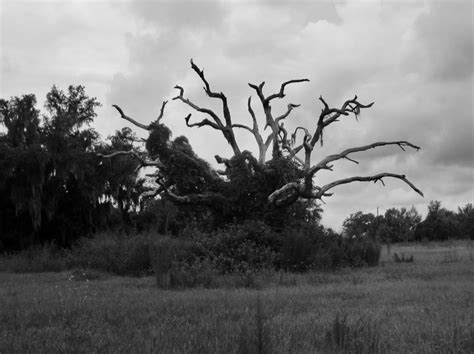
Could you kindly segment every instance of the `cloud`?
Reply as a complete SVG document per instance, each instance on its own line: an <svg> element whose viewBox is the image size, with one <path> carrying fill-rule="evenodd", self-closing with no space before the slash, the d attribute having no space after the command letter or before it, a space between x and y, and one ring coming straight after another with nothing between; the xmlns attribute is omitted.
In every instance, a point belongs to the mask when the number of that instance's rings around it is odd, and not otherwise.
<svg viewBox="0 0 474 354"><path fill-rule="evenodd" d="M131 9L144 20L155 25L158 29L161 28L180 30L196 30L201 31L205 28L214 28L219 27L223 23L228 12L224 2L220 0L202 0L198 1L186 0L162 0L157 2L146 0L139 0L131 3Z"/></svg>
<svg viewBox="0 0 474 354"><path fill-rule="evenodd" d="M202 89L202 83L189 66L191 57L203 69L213 89L227 94L234 122L251 124L246 105L248 95L253 95L254 111L263 120L263 112L254 93L247 84L265 82L265 93L278 92L281 82L296 78L309 78L312 82L287 86L287 97L272 104L275 113L284 112L288 103L301 103L284 124L290 131L299 125L313 129L322 104L317 99L321 94L331 106L337 107L356 94L364 104L375 100L375 106L362 112L358 122L352 117L344 117L326 130L323 147L314 148L314 162L346 148L381 141L407 140L422 147L421 151L402 151L397 147L385 147L354 156L361 164L337 161L334 173L322 173L317 182L322 184L353 175L369 175L385 171L403 173L426 193L423 200L400 181L386 181L386 188L378 184L362 183L336 188L334 197L326 200L324 222L338 228L346 216L358 210L368 211L414 205L423 210L430 199L442 200L448 208L473 200L473 117L472 100L473 26L471 1L381 1L377 2L333 1L215 0L189 1L161 1L36 3L8 2L2 17L2 95L45 92L55 83L63 86L75 82L85 84L90 94L97 96L105 104L96 123L97 128L106 135L126 124L110 106L117 103L130 115L145 123L155 118L163 100L169 100L164 119L175 135L186 134L197 153L212 162L216 151L226 157L232 153L222 136L210 129L185 127L184 118L190 112L194 121L204 118L180 102L171 100L176 94L175 85L180 84L193 102L220 112L219 101L206 97ZM241 148L255 150L256 145L251 135L240 130L237 134ZM24 25L16 26L20 19Z"/></svg>
<svg viewBox="0 0 474 354"><path fill-rule="evenodd" d="M325 145L314 151L315 161L329 154L339 152L348 147L363 145L377 141L408 140L423 147L420 152L411 151L403 152L397 147L387 147L356 155L359 165L341 161L337 163L335 173L321 175L321 184L352 175L369 175L384 171L404 173L425 191L427 198L442 199L455 192L463 200L473 191L466 178L460 178L458 188L453 187L451 175L469 176L472 164L472 80L470 67L465 65L472 41L472 23L465 8L460 10L446 3L400 2L375 3L371 2L321 3L298 1L289 2L248 1L223 3L211 10L209 18L215 19L214 11L220 12L220 19L210 27L208 22L191 34L178 15L175 23L166 25L151 15L150 4L138 11L155 28L156 36L142 41L138 38L133 39L133 65L143 69L138 76L130 76L132 84L143 91L148 86L151 92L171 95L171 88L177 81L186 88L186 94L198 103L216 108L202 93L199 80L191 71L187 62L190 57L206 69L206 76L214 89L224 91L230 99L234 120L249 123L245 104L247 97L253 93L245 83L266 81L265 92L277 91L281 82L292 78L309 77L312 83L288 87L286 99L272 105L275 112L282 111L289 102L302 103L286 124L289 130L301 125L312 127L321 106L317 99L321 93L331 105L337 107L357 93L362 102L377 102L372 109L363 111L359 121L346 116L328 129L325 136ZM373 211L377 204L381 209L393 206L422 205L426 203L400 181L386 181L387 188L362 183L338 188L333 199L327 201L325 220L334 225L355 208ZM213 132L205 129L191 130L176 124L174 129L189 136L197 151L211 160L218 146L220 150L225 142ZM239 137L247 149L255 146L251 137L242 132ZM175 116L180 122L188 108L173 106L181 116ZM262 116L258 101L254 98L254 110ZM165 11L179 11L181 3L174 9ZM135 5L139 8L144 5L137 1ZM140 96L149 99L149 95L144 93ZM194 30L197 23L189 23ZM141 99L141 105L150 105ZM172 39L164 34L174 34Z"/></svg>
<svg viewBox="0 0 474 354"><path fill-rule="evenodd" d="M412 53L420 56L417 69L426 72L426 74L436 79L444 81L455 80L465 80L471 76L473 72L473 66L474 44L472 36L473 32L473 5L472 1L466 0L455 0L451 2L441 1L440 0L431 2L429 11L421 16L417 21L416 26L416 35L415 42L419 44L420 48Z"/></svg>

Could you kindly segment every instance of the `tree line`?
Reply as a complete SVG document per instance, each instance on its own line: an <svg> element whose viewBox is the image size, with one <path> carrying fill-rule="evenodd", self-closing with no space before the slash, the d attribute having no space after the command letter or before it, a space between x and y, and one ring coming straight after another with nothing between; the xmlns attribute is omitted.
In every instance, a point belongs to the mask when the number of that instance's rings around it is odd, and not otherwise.
<svg viewBox="0 0 474 354"><path fill-rule="evenodd" d="M364 213L360 211L350 215L343 223L343 232L346 237L368 237L376 239L386 243L421 241L441 241L451 239L474 239L474 210L473 205L469 203L462 207L458 207L457 213L443 207L440 201L435 200L430 202L427 208L428 210L426 217L422 220L421 216L415 207L408 208L391 208L387 210L384 215L375 215L371 213Z"/></svg>

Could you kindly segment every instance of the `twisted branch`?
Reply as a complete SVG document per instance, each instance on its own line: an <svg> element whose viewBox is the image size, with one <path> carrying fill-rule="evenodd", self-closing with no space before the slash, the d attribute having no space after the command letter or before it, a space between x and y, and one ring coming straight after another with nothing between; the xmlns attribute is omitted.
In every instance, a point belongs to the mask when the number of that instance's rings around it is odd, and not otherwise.
<svg viewBox="0 0 474 354"><path fill-rule="evenodd" d="M408 185L416 192L423 197L424 196L421 190L420 190L411 182L407 179L405 175L396 174L392 173L385 172L376 175L363 177L359 176L352 177L339 180L335 181L324 186L315 194L315 198L320 198L329 190L339 185L351 183L356 181L365 182L373 181L374 183L379 181L383 184L383 178L389 177L399 179L406 183Z"/></svg>
<svg viewBox="0 0 474 354"><path fill-rule="evenodd" d="M122 119L124 119L130 122L136 126L141 128L145 130L151 130L151 126L149 125L145 125L141 123L138 122L132 118L126 115L125 114L121 108L117 105L112 105L120 114Z"/></svg>
<svg viewBox="0 0 474 354"><path fill-rule="evenodd" d="M382 146L393 145L398 145L401 149L405 151L403 147L410 147L418 151L421 148L407 141L394 141L392 142L378 142L371 144L363 146L351 148L347 149L340 153L328 156L317 164L309 169L308 173L312 176L320 170L323 169L330 169L328 163L341 159L346 159L355 163L359 163L357 161L352 159L348 157L348 155L356 152L360 152Z"/></svg>

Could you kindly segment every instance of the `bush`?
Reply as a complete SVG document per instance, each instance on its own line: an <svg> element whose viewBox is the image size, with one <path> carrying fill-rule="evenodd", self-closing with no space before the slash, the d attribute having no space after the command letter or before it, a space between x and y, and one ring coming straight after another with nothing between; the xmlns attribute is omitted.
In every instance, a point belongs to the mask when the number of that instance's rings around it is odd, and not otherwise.
<svg viewBox="0 0 474 354"><path fill-rule="evenodd" d="M174 288L179 288L200 287L209 288L215 284L216 277L220 274L209 260L199 260L197 259L193 262L189 263L185 261L175 261L170 271L170 286Z"/></svg>
<svg viewBox="0 0 474 354"><path fill-rule="evenodd" d="M338 268L346 266L356 267L365 266L375 266L379 263L381 252L381 245L377 242L365 237L358 237L351 239L343 237L319 226L299 228L296 232L287 230L287 233L282 235L282 247L280 253L281 268L292 271L305 271L311 269L325 270Z"/></svg>
<svg viewBox="0 0 474 354"><path fill-rule="evenodd" d="M313 235L307 230L301 230L293 231L287 230L281 235L282 243L279 257L280 261L280 267L288 271L296 271L301 272L309 269L315 264L315 254L317 250L315 239L318 235ZM328 260L319 259L319 262L325 262Z"/></svg>
<svg viewBox="0 0 474 354"><path fill-rule="evenodd" d="M343 245L344 243L345 260L349 266L355 267L364 266L377 266L379 263L381 252L381 244L371 239L363 237L357 237L352 239L344 239Z"/></svg>
<svg viewBox="0 0 474 354"><path fill-rule="evenodd" d="M228 274L240 277L244 286L250 287L255 286L255 273L266 269L302 272L312 269L326 270L349 266L373 266L378 264L380 256L380 245L370 239L361 237L348 239L318 225L303 223L277 233L264 223L259 221L249 221L239 224L234 224L210 233L201 232L195 227L187 227L179 237L156 236L140 234L129 236L107 233L98 234L93 238L80 239L70 250L60 250L53 245L46 245L41 248L32 248L12 257L4 258L0 267L12 271L58 271L67 269L96 270L122 275L140 276L154 274L160 287L165 288L179 288L199 286L211 287L217 275Z"/></svg>
<svg viewBox="0 0 474 354"><path fill-rule="evenodd" d="M236 272L240 273L252 270L270 269L274 267L275 261L277 254L279 240L278 235L262 222L252 221L237 225L232 225L209 234L205 234L197 232L191 238L193 254L200 259L208 259L220 273L232 273Z"/></svg>
<svg viewBox="0 0 474 354"><path fill-rule="evenodd" d="M91 268L108 272L120 275L127 275L138 276L152 273L150 254L149 250L151 246L155 241L153 237L141 234L132 236L118 235L104 233L95 236L94 238L83 238L73 247L67 259L67 264L69 268L77 267L82 268Z"/></svg>
<svg viewBox="0 0 474 354"><path fill-rule="evenodd" d="M22 251L21 252L3 257L0 267L1 270L16 272L56 272L64 270L66 268L64 256L65 252L57 247L54 243L46 243L41 246L35 246Z"/></svg>

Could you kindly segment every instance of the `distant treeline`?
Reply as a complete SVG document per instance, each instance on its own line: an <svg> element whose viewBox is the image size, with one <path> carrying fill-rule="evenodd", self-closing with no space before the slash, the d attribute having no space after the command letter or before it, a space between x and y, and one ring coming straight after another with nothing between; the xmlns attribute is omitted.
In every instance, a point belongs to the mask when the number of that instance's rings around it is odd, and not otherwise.
<svg viewBox="0 0 474 354"><path fill-rule="evenodd" d="M399 209L393 208L388 209L384 215L375 216L373 213L363 213L360 211L350 215L343 223L343 232L346 237L350 237L354 236L358 237L363 236L374 238L386 243L420 241L439 241L451 239L474 239L474 210L473 205L469 203L462 207L458 207L457 213L443 208L440 201L431 201L428 206L428 212L424 220L414 207L409 209L403 208Z"/></svg>

